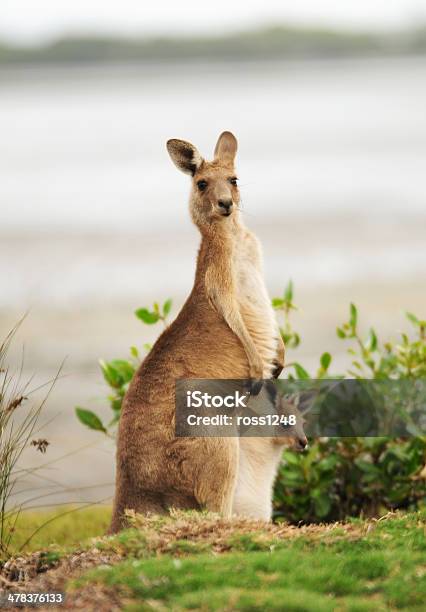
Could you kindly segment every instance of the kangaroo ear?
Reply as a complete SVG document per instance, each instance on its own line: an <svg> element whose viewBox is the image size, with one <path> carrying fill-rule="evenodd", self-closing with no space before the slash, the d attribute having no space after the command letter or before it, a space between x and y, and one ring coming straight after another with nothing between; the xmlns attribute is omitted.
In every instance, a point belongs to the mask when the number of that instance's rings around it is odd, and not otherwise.
<svg viewBox="0 0 426 612"><path fill-rule="evenodd" d="M167 141L167 149L172 160L178 169L185 173L189 174L193 176L201 165L203 160L195 146L188 142L177 139L172 139Z"/></svg>
<svg viewBox="0 0 426 612"><path fill-rule="evenodd" d="M215 159L219 159L230 162L234 161L237 151L238 145L237 140L233 134L229 131L225 131L220 135L215 148L214 155Z"/></svg>
<svg viewBox="0 0 426 612"><path fill-rule="evenodd" d="M297 401L296 405L302 415L303 415L310 411L315 403L318 395L318 390L307 390L299 393L297 397Z"/></svg>

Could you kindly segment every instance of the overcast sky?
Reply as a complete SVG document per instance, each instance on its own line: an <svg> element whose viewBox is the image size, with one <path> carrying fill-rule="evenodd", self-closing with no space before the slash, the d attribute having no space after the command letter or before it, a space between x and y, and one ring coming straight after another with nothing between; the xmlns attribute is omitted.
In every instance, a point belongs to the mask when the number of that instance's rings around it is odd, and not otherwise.
<svg viewBox="0 0 426 612"><path fill-rule="evenodd" d="M107 0L0 0L0 37L16 43L30 43L48 40L64 33L81 32L136 35L142 33L204 33L210 31L218 32L242 29L249 26L277 21L318 25L327 25L358 28L363 27L395 28L426 20L426 0L209 0Z"/></svg>

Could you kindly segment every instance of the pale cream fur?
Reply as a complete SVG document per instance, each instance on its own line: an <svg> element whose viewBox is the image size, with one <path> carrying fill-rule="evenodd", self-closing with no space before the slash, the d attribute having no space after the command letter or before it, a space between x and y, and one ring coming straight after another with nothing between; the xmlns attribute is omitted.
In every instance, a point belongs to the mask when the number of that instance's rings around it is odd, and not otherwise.
<svg viewBox="0 0 426 612"><path fill-rule="evenodd" d="M262 360L263 366L263 378L269 378L272 374L277 359L284 364L284 347L269 296L264 282L261 246L256 236L245 227L240 220L240 226L235 245L235 257L233 261L235 268L235 275L237 279L237 293L236 297L242 318Z"/></svg>
<svg viewBox="0 0 426 612"><path fill-rule="evenodd" d="M283 449L281 444L276 444L269 438L240 438L240 447L238 473L233 503L233 514L267 521L271 520L273 486L282 455Z"/></svg>

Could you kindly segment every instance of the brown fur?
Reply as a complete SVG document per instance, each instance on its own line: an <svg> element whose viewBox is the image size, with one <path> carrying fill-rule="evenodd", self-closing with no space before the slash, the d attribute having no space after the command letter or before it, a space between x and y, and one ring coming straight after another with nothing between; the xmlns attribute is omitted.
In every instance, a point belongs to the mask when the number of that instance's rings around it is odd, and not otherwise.
<svg viewBox="0 0 426 612"><path fill-rule="evenodd" d="M166 512L170 507L187 508L204 508L230 517L238 469L240 448L238 438L174 438L175 380L182 378L251 378L260 379L283 369L284 347L270 311L266 323L263 315L265 295L256 300L250 291L251 273L246 277L245 269L251 265L256 273L261 270L261 257L257 240L240 221L238 187L230 182L235 176L234 161L237 145L235 136L225 131L217 142L214 161L206 162L189 142L174 140L168 142L168 150L175 164L193 177L190 207L191 217L202 235L193 289L177 318L161 335L135 375L124 400L118 434L116 491L111 531L117 531L123 524L124 510L129 508L139 512ZM233 203L228 217L221 202ZM198 181L205 181L208 186L201 192Z"/></svg>

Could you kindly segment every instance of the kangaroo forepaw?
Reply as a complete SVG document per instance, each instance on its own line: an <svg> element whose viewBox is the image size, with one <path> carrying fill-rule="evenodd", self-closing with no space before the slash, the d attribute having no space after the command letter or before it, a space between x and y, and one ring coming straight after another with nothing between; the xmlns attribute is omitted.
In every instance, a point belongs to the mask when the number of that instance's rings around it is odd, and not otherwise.
<svg viewBox="0 0 426 612"><path fill-rule="evenodd" d="M279 378L280 375L284 368L284 364L281 363L276 360L275 359L272 363L273 369L272 367L271 378L275 379Z"/></svg>
<svg viewBox="0 0 426 612"><path fill-rule="evenodd" d="M250 379L250 394L254 396L257 396L260 392L262 388L263 384L263 380L261 379Z"/></svg>

